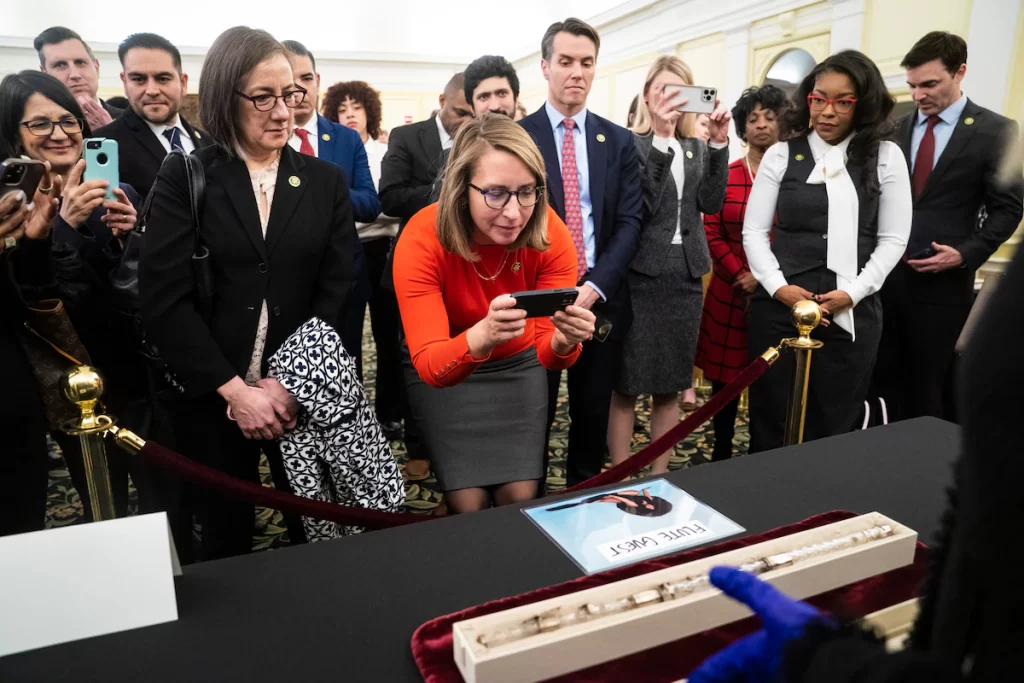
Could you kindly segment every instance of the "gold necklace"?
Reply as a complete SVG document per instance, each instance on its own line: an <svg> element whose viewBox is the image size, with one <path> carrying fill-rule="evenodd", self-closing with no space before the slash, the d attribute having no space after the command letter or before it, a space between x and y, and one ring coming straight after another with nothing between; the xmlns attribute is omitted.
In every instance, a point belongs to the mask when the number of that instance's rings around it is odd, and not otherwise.
<svg viewBox="0 0 1024 683"><path fill-rule="evenodd" d="M470 262L475 273L484 281L494 281L501 273L508 259L508 251L505 250L501 261L496 272L492 276L486 277L479 272L476 267L475 262Z"/></svg>

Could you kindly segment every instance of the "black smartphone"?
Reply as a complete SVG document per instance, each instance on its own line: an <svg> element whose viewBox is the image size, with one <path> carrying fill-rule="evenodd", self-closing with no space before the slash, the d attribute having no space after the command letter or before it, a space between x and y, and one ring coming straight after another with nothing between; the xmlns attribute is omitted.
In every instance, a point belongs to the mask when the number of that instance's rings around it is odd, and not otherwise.
<svg viewBox="0 0 1024 683"><path fill-rule="evenodd" d="M8 158L0 164L0 197L19 190L25 191L26 202L31 202L34 195L45 172L45 164L40 161L12 158Z"/></svg>
<svg viewBox="0 0 1024 683"><path fill-rule="evenodd" d="M515 308L525 310L528 318L553 316L555 312L564 310L575 302L579 292L574 288L559 289L527 291L510 294L516 301Z"/></svg>
<svg viewBox="0 0 1024 683"><path fill-rule="evenodd" d="M908 260L921 260L929 258L933 256L937 253L931 246L929 246L921 250L912 254L908 254L907 257Z"/></svg>

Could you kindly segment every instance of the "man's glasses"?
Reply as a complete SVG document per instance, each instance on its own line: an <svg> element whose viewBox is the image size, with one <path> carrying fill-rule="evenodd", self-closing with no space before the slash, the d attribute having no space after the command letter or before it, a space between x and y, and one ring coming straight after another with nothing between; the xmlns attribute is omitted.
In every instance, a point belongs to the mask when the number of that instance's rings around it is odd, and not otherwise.
<svg viewBox="0 0 1024 683"><path fill-rule="evenodd" d="M469 182L469 187L481 193L487 206L492 209L503 209L509 202L514 194L521 207L526 208L532 207L538 202L541 195L544 190L544 186L539 186L512 191L505 188L482 189Z"/></svg>
<svg viewBox="0 0 1024 683"><path fill-rule="evenodd" d="M820 112L831 104L834 110L838 114L849 114L853 109L857 100L854 98L846 98L830 99L812 94L807 95L807 102L810 110L814 112Z"/></svg>
<svg viewBox="0 0 1024 683"><path fill-rule="evenodd" d="M54 131L56 126L60 126L66 135L81 134L85 128L82 120L74 117L68 116L55 121L39 119L20 123L31 133L36 136L45 137L50 136Z"/></svg>
<svg viewBox="0 0 1024 683"><path fill-rule="evenodd" d="M287 108L295 108L303 103L307 90L299 88L277 96L267 93L251 96L245 94L239 91L235 91L237 95L251 102L257 111L265 112L270 111L275 108L277 99L281 99Z"/></svg>

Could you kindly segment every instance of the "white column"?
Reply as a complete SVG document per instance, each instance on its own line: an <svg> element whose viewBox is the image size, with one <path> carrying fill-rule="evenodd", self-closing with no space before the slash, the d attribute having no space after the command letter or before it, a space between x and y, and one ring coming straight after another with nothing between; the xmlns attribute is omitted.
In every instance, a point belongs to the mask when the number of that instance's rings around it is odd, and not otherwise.
<svg viewBox="0 0 1024 683"><path fill-rule="evenodd" d="M751 77L748 73L750 57L750 28L749 23L726 31L725 60L725 68L724 83L719 86L720 90L719 96L723 105L730 109L745 89L754 84L749 81ZM730 158L735 159L742 155L743 151L740 142L733 129L730 133Z"/></svg>
<svg viewBox="0 0 1024 683"><path fill-rule="evenodd" d="M864 20L864 10L865 0L832 0L831 19L832 23L830 44L832 54L848 49L863 50L862 43Z"/></svg>
<svg viewBox="0 0 1024 683"><path fill-rule="evenodd" d="M1012 60L1015 48L1015 35L1022 4L1021 0L973 0L968 34L966 38L968 45L968 71L964 83L964 89L973 102L1003 114L1009 72L1014 66Z"/></svg>

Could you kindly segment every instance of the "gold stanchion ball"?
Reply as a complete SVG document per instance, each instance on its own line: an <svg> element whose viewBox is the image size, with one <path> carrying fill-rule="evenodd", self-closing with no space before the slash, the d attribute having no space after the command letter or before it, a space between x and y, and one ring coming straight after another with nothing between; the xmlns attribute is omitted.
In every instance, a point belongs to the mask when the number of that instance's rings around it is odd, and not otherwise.
<svg viewBox="0 0 1024 683"><path fill-rule="evenodd" d="M104 383L97 369L90 366L80 366L67 371L61 378L60 383L61 391L69 401L75 404L97 401L102 397L104 390Z"/></svg>
<svg viewBox="0 0 1024 683"><path fill-rule="evenodd" d="M820 323L822 316L821 308L816 302L809 300L802 300L794 304L792 308L792 317L794 325L798 330L802 336L809 334L811 330L815 329Z"/></svg>

